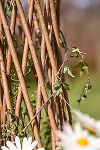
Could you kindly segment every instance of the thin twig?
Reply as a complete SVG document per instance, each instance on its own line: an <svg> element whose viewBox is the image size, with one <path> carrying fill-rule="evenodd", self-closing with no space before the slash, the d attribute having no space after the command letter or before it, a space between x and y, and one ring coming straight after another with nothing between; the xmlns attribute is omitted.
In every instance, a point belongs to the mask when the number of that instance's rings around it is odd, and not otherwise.
<svg viewBox="0 0 100 150"><path fill-rule="evenodd" d="M41 111L44 107L46 105L47 105L50 100L55 94L53 93L46 101L38 111L33 117L31 121L30 119L30 121L27 125L23 130L23 133L31 123L37 116Z"/></svg>

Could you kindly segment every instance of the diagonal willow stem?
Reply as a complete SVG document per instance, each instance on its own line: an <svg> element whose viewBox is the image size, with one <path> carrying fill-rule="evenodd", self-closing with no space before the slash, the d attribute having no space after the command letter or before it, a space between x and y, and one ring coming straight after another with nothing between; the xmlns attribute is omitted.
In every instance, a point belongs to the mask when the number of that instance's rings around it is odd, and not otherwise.
<svg viewBox="0 0 100 150"><path fill-rule="evenodd" d="M23 53L22 62L22 71L24 75L25 73L27 63L28 53L28 47L29 49L28 44L27 37L25 37L25 41ZM18 116L19 116L19 114L21 103L22 93L21 89L21 85L19 84L18 90L18 94L16 102L15 114ZM30 27L31 27L33 12L33 2L35 1L31 0L31 3L29 11L29 21Z"/></svg>
<svg viewBox="0 0 100 150"><path fill-rule="evenodd" d="M60 8L61 4L61 0L57 0L56 3L56 7L55 8L56 10L57 22L59 33L60 31L60 11L61 13Z"/></svg>
<svg viewBox="0 0 100 150"><path fill-rule="evenodd" d="M39 82L38 83L37 95L36 100L36 114L41 107L42 105L42 97L41 88ZM41 113L37 116L38 125L40 125L40 121Z"/></svg>
<svg viewBox="0 0 100 150"><path fill-rule="evenodd" d="M13 37L15 29L16 15L16 7L14 4L13 6L11 19L10 30ZM11 62L11 54L9 48L8 49L8 50L6 54L7 56L6 60L7 60L6 68L7 74L8 76L10 74ZM4 94L3 101L3 113L4 115L6 110L6 103L5 96ZM5 122L5 114L4 116L3 118L3 122Z"/></svg>
<svg viewBox="0 0 100 150"><path fill-rule="evenodd" d="M29 97L27 91L23 75L21 69L18 59L16 53L13 43L11 35L9 29L7 25L7 23L4 13L1 1L0 2L0 14L2 21L3 26L7 39L8 44L11 52L12 57L16 70L18 76L21 86L23 94L25 101L28 111L30 119L33 117L33 113L32 108Z"/></svg>
<svg viewBox="0 0 100 150"><path fill-rule="evenodd" d="M56 78L57 70L57 65L55 61L53 50L50 42L48 33L46 27L43 16L41 10L39 3L39 1L37 0L35 0L35 7L38 14L42 29L42 33L43 32L46 44L48 53L50 60L51 65L54 73L55 78Z"/></svg>
<svg viewBox="0 0 100 150"><path fill-rule="evenodd" d="M25 43L23 52L22 65L22 71L24 75L25 73L25 71L27 63L28 49L28 42L26 37L25 39ZM18 116L19 116L19 113L21 104L22 92L21 85L19 84L18 90L18 94L16 104L15 114ZM39 148L42 147L41 141L40 138L38 131L37 123L35 123L34 129L34 133L35 137L38 141L38 146ZM29 11L29 22L31 28L32 19L33 15L33 0L31 0L31 3Z"/></svg>
<svg viewBox="0 0 100 150"><path fill-rule="evenodd" d="M61 49L60 39L59 30L60 26L59 28L59 24L57 24L59 20L59 17L61 16L57 16L57 15L61 13L57 12L59 13L56 15L56 8L53 0L50 0L50 7L52 20L52 24L55 37L52 42L54 43L54 47L56 48L54 48L56 51L56 57L58 65L59 66L61 66L62 62ZM72 123L71 113L70 110L69 106L65 106L67 107L67 110L66 110L68 114L66 117L66 113L63 111L66 119L68 119L70 124ZM69 102L68 95L66 90L63 89L63 96L66 100L69 104ZM58 0L57 2L56 0L56 5L58 2L59 9L58 7L57 10L58 11L58 8L60 11L60 5L59 7L60 3L60 0ZM63 78L61 77L63 81L65 80L63 76ZM56 38L56 42L55 41ZM57 42L57 44L55 43ZM63 108L63 105L62 106Z"/></svg>
<svg viewBox="0 0 100 150"><path fill-rule="evenodd" d="M9 109L11 109L11 103L10 98L8 85L7 81L6 72L5 66L3 58L3 55L1 47L0 48L0 63L1 73L3 84L4 94L6 99L7 109L11 110ZM0 40L0 44L1 46L1 42Z"/></svg>
<svg viewBox="0 0 100 150"><path fill-rule="evenodd" d="M57 18L54 4L54 0L50 0L50 5L51 15L53 28L55 36L57 43L57 44L60 50L61 46L60 41L60 36L57 23Z"/></svg>
<svg viewBox="0 0 100 150"><path fill-rule="evenodd" d="M5 121L5 113L6 109L5 111L6 107L7 106L4 107L3 104L4 104L3 97L3 91L2 84L2 80L0 78L0 113L1 123L4 123ZM3 106L4 108L3 110ZM1 71L0 70L0 72L1 72Z"/></svg>
<svg viewBox="0 0 100 150"><path fill-rule="evenodd" d="M1 106L0 111L1 111L0 115L1 121L3 124L4 117L5 116L1 114L6 114L4 113L3 112L3 101L2 103L3 97L3 93L2 86L1 73L1 66L0 68L0 108ZM1 16L0 19L0 40L2 41L3 34L3 30L1 20Z"/></svg>
<svg viewBox="0 0 100 150"><path fill-rule="evenodd" d="M16 6L17 5L13 4L12 14L11 19L10 29L12 37L13 37L15 31L16 19L17 11ZM7 66L6 64L7 75L11 74L10 73L11 63L11 55L10 50L8 47L7 58Z"/></svg>
<svg viewBox="0 0 100 150"><path fill-rule="evenodd" d="M42 74L39 63L37 57L35 50L35 47L34 47L30 31L27 24L24 14L21 4L19 0L16 0L17 7L19 11L19 15L20 15L23 26L22 26L27 37L29 46L31 53L31 54L34 64L36 71L39 81L41 88L42 94L45 102L47 101L48 97L45 87L45 86ZM48 109L48 113L50 121L51 126L53 130L53 132L56 132L57 126L56 128L56 124L53 113L52 112L51 106L49 104Z"/></svg>
<svg viewBox="0 0 100 150"><path fill-rule="evenodd" d="M1 82L0 84L0 126L1 128L2 118L2 114L3 112L2 111L3 109L1 97Z"/></svg>
<svg viewBox="0 0 100 150"><path fill-rule="evenodd" d="M42 70L44 71L46 63L46 49L45 42L43 34L42 33L41 47L41 56ZM38 88L37 93L36 106L36 114L41 107L42 105L42 96L41 87L39 83L38 81ZM41 115L40 113L37 117L38 123L39 125L40 123L40 115Z"/></svg>

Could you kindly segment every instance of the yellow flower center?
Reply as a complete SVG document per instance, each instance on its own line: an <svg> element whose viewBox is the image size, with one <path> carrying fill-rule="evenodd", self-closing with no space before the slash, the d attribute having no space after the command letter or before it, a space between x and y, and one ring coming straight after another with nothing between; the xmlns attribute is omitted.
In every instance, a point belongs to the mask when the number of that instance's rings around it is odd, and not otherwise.
<svg viewBox="0 0 100 150"><path fill-rule="evenodd" d="M77 141L78 144L82 146L87 146L89 143L87 139L85 138L79 138Z"/></svg>

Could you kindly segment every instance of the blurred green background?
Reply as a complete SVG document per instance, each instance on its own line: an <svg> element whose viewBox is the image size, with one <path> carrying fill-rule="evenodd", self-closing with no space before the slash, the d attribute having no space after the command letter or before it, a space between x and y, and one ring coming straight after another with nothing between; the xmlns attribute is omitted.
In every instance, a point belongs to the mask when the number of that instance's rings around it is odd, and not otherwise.
<svg viewBox="0 0 100 150"><path fill-rule="evenodd" d="M69 97L71 106L74 108L79 109L83 112L89 114L97 119L100 119L100 18L100 0L62 0L61 3L61 29L63 32L65 36L67 43L69 47L79 47L81 51L86 52L86 56L85 57L89 65L89 69L90 73L92 88L90 92L88 93L87 98L81 102L80 107L79 105L76 101L79 97L80 94L87 79L85 78L78 78L78 77L72 80L71 79L70 86Z"/></svg>
<svg viewBox="0 0 100 150"><path fill-rule="evenodd" d="M81 92L82 92L82 90L86 82L86 78L79 78L72 82L70 85L71 90L69 92L70 105L73 107L71 108L78 109L83 112L88 114L93 117L97 119L100 119L100 76L98 74L94 74L92 75L91 73L91 81L92 87L91 91L87 94L87 98L81 101L80 105L77 101Z"/></svg>

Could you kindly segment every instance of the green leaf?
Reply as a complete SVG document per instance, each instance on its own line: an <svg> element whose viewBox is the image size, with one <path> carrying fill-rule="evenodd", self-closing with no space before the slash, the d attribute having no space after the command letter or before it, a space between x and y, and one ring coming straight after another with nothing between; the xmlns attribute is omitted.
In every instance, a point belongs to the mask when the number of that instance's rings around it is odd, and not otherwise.
<svg viewBox="0 0 100 150"><path fill-rule="evenodd" d="M71 77L75 77L72 73L70 68L68 68L68 73Z"/></svg>
<svg viewBox="0 0 100 150"><path fill-rule="evenodd" d="M62 86L61 80L60 82L59 80L57 81L56 82L54 86L54 90L59 90Z"/></svg>
<svg viewBox="0 0 100 150"><path fill-rule="evenodd" d="M87 70L88 68L88 63L87 65L86 61L82 60L81 59L77 65L77 67L81 68L79 69Z"/></svg>
<svg viewBox="0 0 100 150"><path fill-rule="evenodd" d="M79 52L77 53L82 53L79 48L75 47L72 48L72 53Z"/></svg>
<svg viewBox="0 0 100 150"><path fill-rule="evenodd" d="M46 86L48 89L49 90L51 90L51 87L49 81L47 81Z"/></svg>
<svg viewBox="0 0 100 150"><path fill-rule="evenodd" d="M72 73L70 68L66 66L64 67L64 71L62 72L66 73L67 72L71 77L75 77Z"/></svg>
<svg viewBox="0 0 100 150"><path fill-rule="evenodd" d="M74 58L79 57L79 55L83 54L83 52L81 52L79 48L75 47L73 47L71 53L71 57L76 57Z"/></svg>
<svg viewBox="0 0 100 150"><path fill-rule="evenodd" d="M56 91L56 94L57 96L61 94L63 91L62 87L60 88L58 88L60 89Z"/></svg>
<svg viewBox="0 0 100 150"><path fill-rule="evenodd" d="M5 9L5 11L10 11L11 12L13 7L12 2L11 0L9 0L8 2L7 0L7 5Z"/></svg>
<svg viewBox="0 0 100 150"><path fill-rule="evenodd" d="M76 101L80 103L81 101L87 98L88 97L84 94Z"/></svg>
<svg viewBox="0 0 100 150"><path fill-rule="evenodd" d="M80 103L82 99L81 98L76 101Z"/></svg>
<svg viewBox="0 0 100 150"><path fill-rule="evenodd" d="M57 145L56 150L62 150L64 149L60 146L58 146Z"/></svg>
<svg viewBox="0 0 100 150"><path fill-rule="evenodd" d="M83 100L87 98L87 97L84 93L84 96L83 94L81 99Z"/></svg>
<svg viewBox="0 0 100 150"><path fill-rule="evenodd" d="M65 82L63 83L59 80L55 83L54 87L54 91L56 94L57 95L61 94L63 91L62 87L66 90L70 90L69 87L70 86L66 83Z"/></svg>
<svg viewBox="0 0 100 150"><path fill-rule="evenodd" d="M90 91L92 89L92 85L90 84L90 80L87 84L86 82L85 89L85 91L86 93Z"/></svg>
<svg viewBox="0 0 100 150"><path fill-rule="evenodd" d="M66 90L70 90L69 85L67 83L63 83L63 88Z"/></svg>
<svg viewBox="0 0 100 150"><path fill-rule="evenodd" d="M63 73L66 73L68 71L68 67L66 66L64 66Z"/></svg>
<svg viewBox="0 0 100 150"><path fill-rule="evenodd" d="M85 70L86 71L88 72L88 63L87 65L86 61L82 60L80 60L78 64L75 66L78 67L80 70L80 76L82 76Z"/></svg>
<svg viewBox="0 0 100 150"><path fill-rule="evenodd" d="M62 84L60 80L56 81L56 82L54 86L54 91L56 94L57 95L61 94L63 90L62 89Z"/></svg>
<svg viewBox="0 0 100 150"><path fill-rule="evenodd" d="M83 71L80 71L79 75L80 73L80 77L82 77L83 73Z"/></svg>

